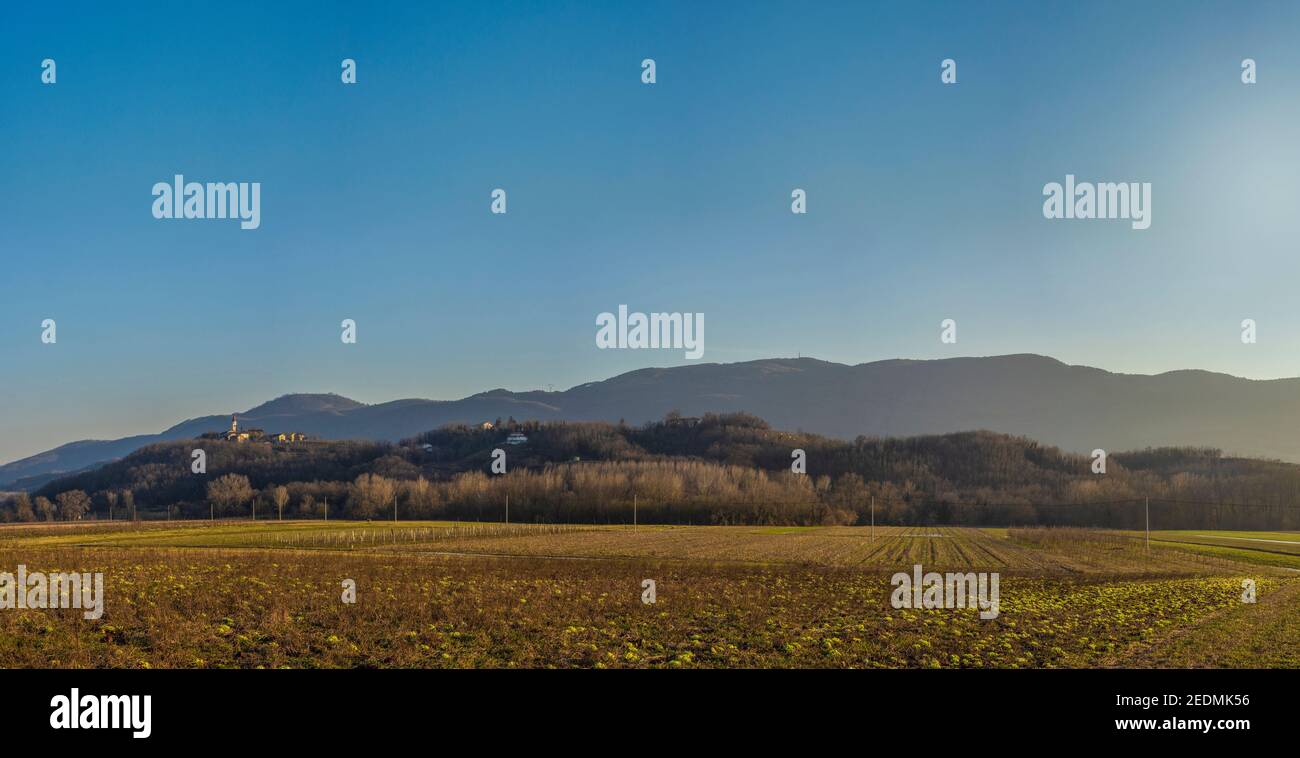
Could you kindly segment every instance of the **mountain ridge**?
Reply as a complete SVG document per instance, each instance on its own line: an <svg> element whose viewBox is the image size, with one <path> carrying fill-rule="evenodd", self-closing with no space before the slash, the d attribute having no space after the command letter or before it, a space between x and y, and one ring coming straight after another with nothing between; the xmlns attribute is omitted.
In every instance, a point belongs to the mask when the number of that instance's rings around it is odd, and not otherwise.
<svg viewBox="0 0 1300 758"><path fill-rule="evenodd" d="M1074 452L1167 445L1215 446L1237 455L1300 461L1300 436L1290 431L1300 426L1300 379L1253 380L1199 369L1184 369L1154 374L1122 374L1030 353L926 359L896 358L850 365L803 357L643 368L558 391L489 389L457 400L400 399L367 405L335 393L286 394L239 413L241 424L273 431L298 431L328 439L397 440L453 422L471 423L513 416L518 420L625 421L636 424L655 420L674 410L688 416L745 411L765 418L777 428L798 429L840 438L934 434L981 429L1024 436ZM192 417L160 432L108 440L79 440L0 466L0 489L39 477L72 472L113 460L149 443L189 438L228 427L230 413Z"/></svg>

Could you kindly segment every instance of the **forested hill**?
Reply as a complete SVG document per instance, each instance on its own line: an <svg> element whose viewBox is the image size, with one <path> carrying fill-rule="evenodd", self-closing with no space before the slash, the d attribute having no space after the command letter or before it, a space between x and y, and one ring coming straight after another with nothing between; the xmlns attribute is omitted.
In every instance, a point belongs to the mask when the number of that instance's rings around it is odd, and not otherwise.
<svg viewBox="0 0 1300 758"><path fill-rule="evenodd" d="M904 520L950 513L952 507L998 505L1003 519L1030 518L1020 505L1110 502L1150 497L1193 501L1291 505L1300 493L1300 465L1224 457L1215 449L1165 448L1109 454L1104 474L1093 473L1093 460L1019 437L980 431L904 438L840 440L811 434L775 430L758 417L734 413L686 420L675 416L641 426L592 422L503 422L490 429L454 424L399 442L321 441L293 444L194 440L154 444L100 468L53 481L34 493L26 507L13 500L0 513L7 519L28 517L42 499L57 517L102 516L116 503L119 518L128 502L144 512L193 516L249 514L255 502L263 509L283 505L289 515L317 515L327 501L334 516L372 517L390 513L394 503L403 518L480 517L509 495L520 520L611 520L636 497L651 519L658 505L669 509L660 517L721 522L858 522L871 498L889 515ZM58 513L62 493L86 492L89 513ZM493 449L505 450L507 475L494 475L490 467ZM191 453L197 447L206 451L207 473L191 473ZM802 450L806 476L791 471ZM507 444L512 431L528 437L524 444ZM246 478L228 492L224 485Z"/></svg>

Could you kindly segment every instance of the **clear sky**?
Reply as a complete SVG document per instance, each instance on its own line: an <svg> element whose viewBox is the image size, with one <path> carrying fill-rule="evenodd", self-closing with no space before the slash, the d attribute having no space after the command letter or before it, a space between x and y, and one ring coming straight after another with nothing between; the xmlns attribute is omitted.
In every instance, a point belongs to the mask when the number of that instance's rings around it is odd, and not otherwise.
<svg viewBox="0 0 1300 758"><path fill-rule="evenodd" d="M705 362L805 355L842 362L1033 352L1116 371L1146 373L1193 367L1259 378L1300 375L1300 141L1300 6L1294 3L1088 2L857 2L237 3L5 5L0 20L0 462L70 441L157 431L183 418L244 409L286 392L334 391L368 403L404 397L455 398L486 389L559 389L646 366L685 364L681 351L596 350L595 316L618 308L705 313ZM1072 173L1081 180L1152 182L1152 228L1136 232L1125 222L1044 220L1042 186ZM232 221L153 219L151 187L179 172L196 181L261 181L261 229L246 232ZM490 191L508 190L508 214L489 213ZM1259 344L1241 344L1241 319L1257 319ZM958 344L940 344L939 322L957 319ZM341 59L357 60L357 85L340 83ZM1257 59L1258 84L1241 84L1241 60ZM357 320L358 344L341 344L339 322ZM790 213L790 191L807 190L808 214ZM657 84L641 84L641 59L656 59ZM957 85L940 83L942 59L957 61ZM44 318L58 321L57 345L40 343ZM57 84L41 84L42 59L57 61Z"/></svg>

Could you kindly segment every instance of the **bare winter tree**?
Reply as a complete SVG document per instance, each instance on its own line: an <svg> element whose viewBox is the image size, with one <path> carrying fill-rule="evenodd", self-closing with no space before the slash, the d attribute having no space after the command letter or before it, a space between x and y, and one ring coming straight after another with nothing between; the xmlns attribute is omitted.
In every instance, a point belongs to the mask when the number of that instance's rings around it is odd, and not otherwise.
<svg viewBox="0 0 1300 758"><path fill-rule="evenodd" d="M19 493L14 502L15 514L17 520L27 522L35 521L37 517L30 498L28 494L24 493Z"/></svg>
<svg viewBox="0 0 1300 758"><path fill-rule="evenodd" d="M59 513L66 520L70 521L82 519L90 510L90 497L82 490L72 490L56 495L56 501Z"/></svg>
<svg viewBox="0 0 1300 758"><path fill-rule="evenodd" d="M284 506L289 502L289 493L287 488L283 486L277 486L271 490L270 496L278 511L279 515L279 520L283 521L283 512Z"/></svg>
<svg viewBox="0 0 1300 758"><path fill-rule="evenodd" d="M360 517L371 518L391 504L395 503L397 492L397 485L395 481L379 475L367 474L361 474L354 482L351 489L350 498L354 514Z"/></svg>
<svg viewBox="0 0 1300 758"><path fill-rule="evenodd" d="M251 501L255 493L246 476L238 474L227 474L214 480L207 485L207 497L224 513L241 510L243 505Z"/></svg>

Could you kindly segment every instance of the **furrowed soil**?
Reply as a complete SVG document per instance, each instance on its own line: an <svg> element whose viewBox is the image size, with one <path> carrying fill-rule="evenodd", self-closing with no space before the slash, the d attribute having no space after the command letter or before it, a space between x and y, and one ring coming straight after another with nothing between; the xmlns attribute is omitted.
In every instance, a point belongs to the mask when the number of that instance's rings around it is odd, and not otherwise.
<svg viewBox="0 0 1300 758"><path fill-rule="evenodd" d="M0 528L0 571L104 573L104 616L88 621L79 609L0 608L0 667L966 667L1235 666L1296 667L1300 624L1300 556L1277 544L1300 539L1295 533L1203 533L1219 539L1154 532L1149 548L1140 535L1077 529L984 529L939 527L738 527L531 525L435 522L215 522L22 525ZM926 572L997 572L1001 578L998 616L983 620L976 608L918 609L893 607L891 575L918 565ZM1242 602L1243 580L1255 582L1257 603ZM641 600L646 578L655 581L655 603ZM345 581L356 582L356 603L343 602Z"/></svg>

